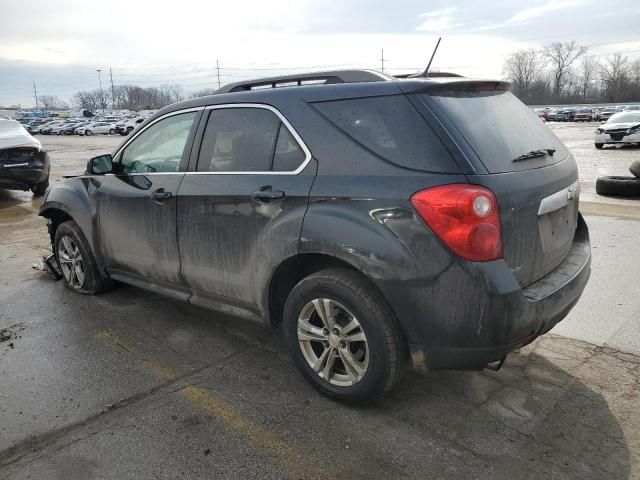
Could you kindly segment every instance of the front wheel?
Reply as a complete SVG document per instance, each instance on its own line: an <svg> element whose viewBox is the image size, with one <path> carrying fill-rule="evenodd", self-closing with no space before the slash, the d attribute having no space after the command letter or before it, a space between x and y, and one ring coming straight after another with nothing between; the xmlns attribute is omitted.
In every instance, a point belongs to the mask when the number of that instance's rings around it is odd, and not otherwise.
<svg viewBox="0 0 640 480"><path fill-rule="evenodd" d="M90 130L86 130L85 133L85 135L89 136L93 135L93 132Z"/></svg>
<svg viewBox="0 0 640 480"><path fill-rule="evenodd" d="M402 379L407 367L408 357L407 346L391 311L373 285L357 273L344 269L326 269L311 275L302 280L293 288L286 301L284 311L284 330L288 345L296 366L313 386L328 397L351 404L361 404L374 400L393 387Z"/></svg>
<svg viewBox="0 0 640 480"><path fill-rule="evenodd" d="M598 149L602 149L604 145L603 143L595 143L595 148Z"/></svg>
<svg viewBox="0 0 640 480"><path fill-rule="evenodd" d="M116 132L115 129L110 129L109 131L109 135L115 135Z"/></svg>
<svg viewBox="0 0 640 480"><path fill-rule="evenodd" d="M78 226L72 219L59 225L55 232L54 245L54 253L67 287L75 292L85 294L96 294L110 289L113 284L111 280L103 276L99 270L90 247L84 235Z"/></svg>

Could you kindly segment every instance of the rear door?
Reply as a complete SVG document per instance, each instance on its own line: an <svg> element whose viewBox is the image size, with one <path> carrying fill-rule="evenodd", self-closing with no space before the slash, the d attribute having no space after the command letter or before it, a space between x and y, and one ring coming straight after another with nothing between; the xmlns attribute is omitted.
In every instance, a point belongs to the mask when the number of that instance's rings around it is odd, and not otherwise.
<svg viewBox="0 0 640 480"><path fill-rule="evenodd" d="M258 311L263 300L262 295L271 272L283 259L298 252L299 236L316 167L307 148L288 122L277 110L266 105L237 105L215 106L207 112L207 122L196 140L198 152L178 191L178 238L184 282L194 291L193 302L208 298L238 305L249 310Z"/></svg>
<svg viewBox="0 0 640 480"><path fill-rule="evenodd" d="M191 111L168 116L154 123L134 137L114 158L114 166L119 169L119 173L96 177L97 191L95 195L99 238L106 265L111 273L122 273L139 276L147 281L177 285L181 284L180 265L176 236L176 195L187 165L196 124L201 112Z"/></svg>
<svg viewBox="0 0 640 480"><path fill-rule="evenodd" d="M466 173L470 182L487 187L495 193L499 204L502 230L504 257L521 285L526 286L538 280L558 266L567 255L572 245L577 223L579 186L577 166L569 151L555 135L527 107L508 91L489 89L484 85L477 89L444 90L431 94L409 95L418 107L434 113L469 162Z"/></svg>

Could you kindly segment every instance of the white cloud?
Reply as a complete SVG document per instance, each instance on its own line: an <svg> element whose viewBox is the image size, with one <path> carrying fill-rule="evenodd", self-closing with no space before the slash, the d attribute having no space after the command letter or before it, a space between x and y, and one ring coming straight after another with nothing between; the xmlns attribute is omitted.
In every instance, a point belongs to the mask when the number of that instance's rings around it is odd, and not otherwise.
<svg viewBox="0 0 640 480"><path fill-rule="evenodd" d="M546 14L558 10L579 5L584 2L580 0L551 0L541 5L523 10L518 12L508 19L505 23L510 23L521 22L545 15Z"/></svg>
<svg viewBox="0 0 640 480"><path fill-rule="evenodd" d="M456 8L445 8L421 13L419 17L425 19L415 30L426 32L438 32L452 29L460 26L460 23L453 23L451 15L456 11Z"/></svg>

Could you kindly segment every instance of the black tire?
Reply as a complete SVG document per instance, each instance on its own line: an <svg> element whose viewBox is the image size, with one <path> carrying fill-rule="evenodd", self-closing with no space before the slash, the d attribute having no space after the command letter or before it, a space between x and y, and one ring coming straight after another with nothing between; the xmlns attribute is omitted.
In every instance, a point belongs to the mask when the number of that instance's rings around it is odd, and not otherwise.
<svg viewBox="0 0 640 480"><path fill-rule="evenodd" d="M631 165L629 169L632 174L636 177L640 178L640 160L635 160Z"/></svg>
<svg viewBox="0 0 640 480"><path fill-rule="evenodd" d="M110 129L109 131L109 135L115 135L116 132L115 129Z"/></svg>
<svg viewBox="0 0 640 480"><path fill-rule="evenodd" d="M399 383L406 371L409 357L407 345L391 310L373 285L356 272L345 269L332 268L320 271L301 280L290 292L284 307L283 324L286 340L296 366L310 383L323 394L335 400L351 404L362 404L376 399ZM366 346L369 356L366 371L358 382L349 386L337 386L319 376L310 365L304 355L298 339L298 318L303 310L312 300L322 298L337 302L353 313L366 337Z"/></svg>
<svg viewBox="0 0 640 480"><path fill-rule="evenodd" d="M596 192L601 195L628 197L640 197L640 178L633 177L611 176L604 176L598 178L596 182Z"/></svg>
<svg viewBox="0 0 640 480"><path fill-rule="evenodd" d="M603 143L595 143L595 148L598 149L602 149L604 145Z"/></svg>
<svg viewBox="0 0 640 480"><path fill-rule="evenodd" d="M31 186L31 190L34 196L38 197L44 195L49 185L49 179L47 175L47 178L41 182L35 184Z"/></svg>
<svg viewBox="0 0 640 480"><path fill-rule="evenodd" d="M77 293L92 295L107 291L113 287L113 281L102 275L97 266L95 258L83 233L76 223L72 219L60 224L56 230L54 240L54 252L60 271L64 271L59 257L60 253L60 245L64 237L69 237L78 248L83 262L84 270L84 278L81 286L73 286L65 274L63 279L67 288Z"/></svg>
<svg viewBox="0 0 640 480"><path fill-rule="evenodd" d="M91 130L86 130L85 133L86 136L90 136L94 134L93 133Z"/></svg>

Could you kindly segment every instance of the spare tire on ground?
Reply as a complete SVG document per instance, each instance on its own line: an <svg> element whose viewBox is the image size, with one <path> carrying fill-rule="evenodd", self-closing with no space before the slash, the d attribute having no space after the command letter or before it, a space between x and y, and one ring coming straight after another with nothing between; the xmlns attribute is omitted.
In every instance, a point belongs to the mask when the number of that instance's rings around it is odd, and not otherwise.
<svg viewBox="0 0 640 480"><path fill-rule="evenodd" d="M601 195L628 197L640 197L640 178L634 177L612 176L604 176L598 178L596 182L596 192Z"/></svg>
<svg viewBox="0 0 640 480"><path fill-rule="evenodd" d="M637 160L633 162L629 169L632 174L640 178L640 160Z"/></svg>

